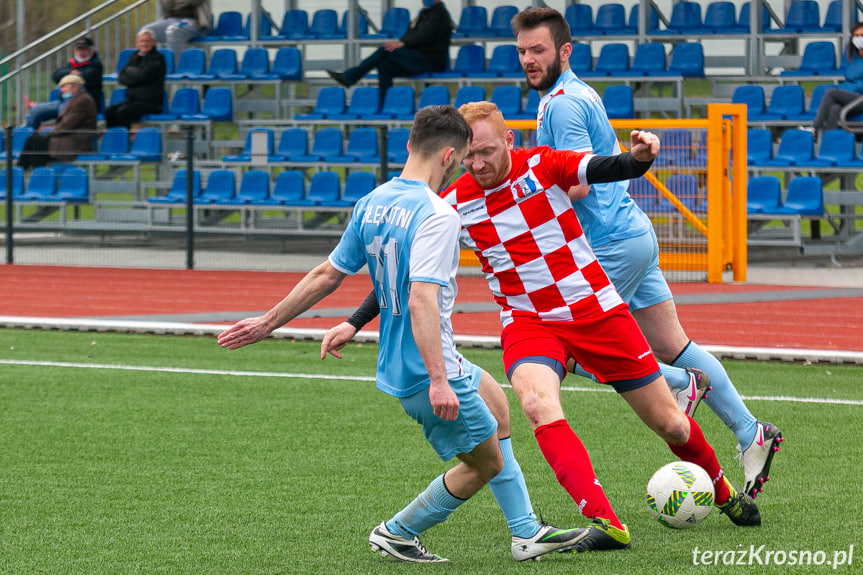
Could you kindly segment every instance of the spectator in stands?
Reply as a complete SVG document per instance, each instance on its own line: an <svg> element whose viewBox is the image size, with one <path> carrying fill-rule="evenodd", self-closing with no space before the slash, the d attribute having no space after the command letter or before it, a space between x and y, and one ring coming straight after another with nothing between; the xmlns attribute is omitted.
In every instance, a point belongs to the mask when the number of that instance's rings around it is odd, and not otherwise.
<svg viewBox="0 0 863 575"><path fill-rule="evenodd" d="M170 50L174 53L176 61L187 42L198 36L207 34L210 30L212 14L210 0L161 0L163 19L155 21L144 26L143 29L150 30L155 36L158 42L165 43Z"/></svg>
<svg viewBox="0 0 863 575"><path fill-rule="evenodd" d="M85 90L90 94L98 108L103 100L103 90L102 86L103 66L96 51L92 40L88 37L83 37L76 40L73 45L73 57L69 59L67 64L54 71L52 78L55 83L59 83L63 78L71 74L79 75L83 78ZM31 108L26 125L36 131L45 122L56 119L62 104L61 100L36 104Z"/></svg>
<svg viewBox="0 0 863 575"><path fill-rule="evenodd" d="M386 91L392 86L394 77L407 77L425 73L442 72L446 67L451 37L454 26L450 14L441 0L423 0L423 7L401 39L386 42L358 65L343 72L326 71L334 80L346 87L354 85L373 69L378 68L379 99L382 104Z"/></svg>
<svg viewBox="0 0 863 575"><path fill-rule="evenodd" d="M835 88L825 92L819 107L813 124L816 134L839 127L841 109L863 94L863 23L856 23L852 29L851 34L851 40L846 49L845 58L847 62L845 69L845 80ZM852 113L863 113L863 104L859 108L855 108Z"/></svg>
<svg viewBox="0 0 863 575"><path fill-rule="evenodd" d="M138 34L136 40L137 50L118 74L119 84L126 86L126 100L105 109L105 119L108 127L120 126L128 128L146 114L161 113L164 94L164 84L166 73L166 63L163 55L156 50L156 38L153 32L143 28Z"/></svg>
<svg viewBox="0 0 863 575"><path fill-rule="evenodd" d="M54 129L46 128L40 133L34 133L26 141L17 165L25 169L42 166L53 160L67 161L82 153L94 150L94 138L97 127L97 110L96 103L84 87L86 81L79 75L70 74L60 79L61 107Z"/></svg>

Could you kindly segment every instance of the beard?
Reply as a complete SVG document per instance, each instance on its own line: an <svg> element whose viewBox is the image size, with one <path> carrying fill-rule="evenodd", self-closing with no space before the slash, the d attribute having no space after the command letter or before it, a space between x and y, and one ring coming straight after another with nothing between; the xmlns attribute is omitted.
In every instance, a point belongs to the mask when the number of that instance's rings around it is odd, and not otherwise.
<svg viewBox="0 0 863 575"><path fill-rule="evenodd" d="M562 61L558 56L549 66L545 73L537 80L534 83L526 76L527 83L531 88L540 92L544 92L554 85L556 83L562 72Z"/></svg>

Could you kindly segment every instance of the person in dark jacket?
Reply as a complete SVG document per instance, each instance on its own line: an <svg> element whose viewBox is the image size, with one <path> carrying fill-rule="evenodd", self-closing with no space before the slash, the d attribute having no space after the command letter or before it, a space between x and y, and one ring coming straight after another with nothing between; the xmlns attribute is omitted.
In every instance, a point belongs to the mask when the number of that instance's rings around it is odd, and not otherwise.
<svg viewBox="0 0 863 575"><path fill-rule="evenodd" d="M446 67L453 26L450 14L441 0L423 0L423 7L401 39L386 42L358 65L343 72L327 71L330 76L345 87L354 85L374 68L378 70L379 97L382 104L386 91L392 86L394 77L407 77L427 73L442 72Z"/></svg>
<svg viewBox="0 0 863 575"><path fill-rule="evenodd" d="M166 66L164 56L156 50L156 38L152 31L143 28L138 34L136 40L137 50L118 74L118 82L126 87L126 100L105 109L105 117L107 128L118 126L128 128L146 114L153 114L162 112Z"/></svg>
<svg viewBox="0 0 863 575"><path fill-rule="evenodd" d="M25 169L42 166L52 161L71 161L79 154L93 151L97 125L97 107L93 99L84 87L84 79L79 75L69 74L61 79L59 83L61 92L61 108L54 129L45 128L42 132L31 135L25 143L18 165Z"/></svg>
<svg viewBox="0 0 863 575"><path fill-rule="evenodd" d="M71 74L80 75L84 81L84 87L99 108L103 101L103 66L98 54L95 50L93 41L88 37L83 37L76 40L73 45L73 57L69 59L67 64L55 70L52 76L53 81L59 84L60 80ZM37 131L42 123L56 119L61 105L61 100L36 104L30 111L26 125Z"/></svg>

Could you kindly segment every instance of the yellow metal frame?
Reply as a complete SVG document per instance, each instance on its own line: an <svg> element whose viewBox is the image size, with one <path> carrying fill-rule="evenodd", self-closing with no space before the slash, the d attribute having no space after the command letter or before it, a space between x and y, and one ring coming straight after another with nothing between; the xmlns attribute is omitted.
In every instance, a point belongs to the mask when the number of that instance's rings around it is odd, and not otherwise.
<svg viewBox="0 0 863 575"><path fill-rule="evenodd" d="M660 254L661 265L673 269L706 270L708 283L722 283L724 270L731 269L734 281L746 281L747 245L746 212L747 168L747 107L739 104L708 104L706 119L673 119L611 120L614 130L649 130L683 128L707 130L707 214L706 223L687 208L651 171L644 176L680 213L685 220L707 238L707 257L688 254L684 258L673 254ZM530 130L537 128L534 120L509 120L506 125L511 129ZM463 258L468 265L472 260Z"/></svg>

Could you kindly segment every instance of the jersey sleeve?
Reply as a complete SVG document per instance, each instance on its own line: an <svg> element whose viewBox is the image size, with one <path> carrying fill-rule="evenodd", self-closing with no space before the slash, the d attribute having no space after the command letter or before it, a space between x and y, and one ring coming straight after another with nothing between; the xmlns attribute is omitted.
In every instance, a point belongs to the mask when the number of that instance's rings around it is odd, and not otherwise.
<svg viewBox="0 0 863 575"><path fill-rule="evenodd" d="M460 220L458 214L448 206L445 212L440 211L429 217L418 227L413 239L410 252L410 267L409 280L413 282L418 281L438 284L442 286L447 286L452 274L454 253L457 247Z"/></svg>
<svg viewBox="0 0 863 575"><path fill-rule="evenodd" d="M366 263L366 251L357 227L358 223L361 219L361 213L355 210L351 221L338 243L328 257L330 264L341 272L349 275L353 275L361 269Z"/></svg>
<svg viewBox="0 0 863 575"><path fill-rule="evenodd" d="M569 150L583 152L593 151L589 130L591 110L581 98L562 95L551 98L544 112L546 124L553 141L552 147L558 150Z"/></svg>
<svg viewBox="0 0 863 575"><path fill-rule="evenodd" d="M542 163L548 171L552 181L565 190L572 186L585 185L589 184L587 174L587 168L594 155L590 153L565 150L549 150L544 152L548 160Z"/></svg>

